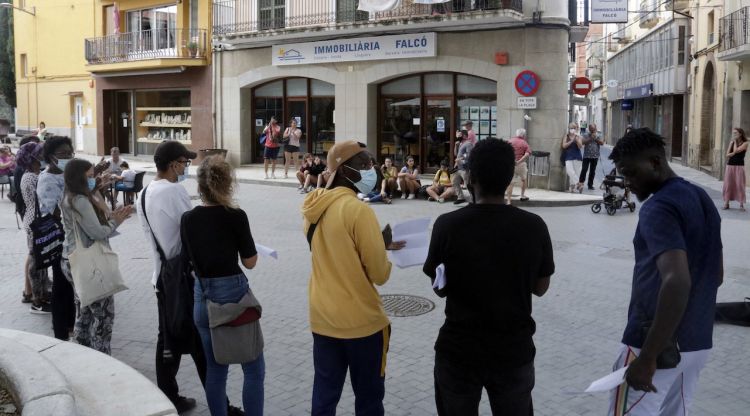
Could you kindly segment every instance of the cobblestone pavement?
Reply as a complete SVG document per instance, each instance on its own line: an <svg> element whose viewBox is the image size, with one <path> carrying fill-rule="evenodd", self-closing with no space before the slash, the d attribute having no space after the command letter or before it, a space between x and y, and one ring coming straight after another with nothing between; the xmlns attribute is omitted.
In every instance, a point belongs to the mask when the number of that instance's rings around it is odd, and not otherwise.
<svg viewBox="0 0 750 416"><path fill-rule="evenodd" d="M583 389L592 379L609 373L625 322L633 262L632 238L637 215L622 211L613 216L592 213L587 206L578 207L529 209L545 218L553 239L557 269L547 296L534 300L534 317L538 323L536 369L535 408L538 415L600 415L606 413L607 395L567 395L568 389ZM307 285L310 263L309 249L301 231L299 208L302 198L293 189L241 183L237 200L248 213L255 241L278 249L281 260L261 259L257 267L247 275L264 308L267 371L265 387L266 415L308 415L313 376L312 361L312 340L307 321ZM387 415L435 415L432 370L434 355L433 344L443 319L444 302L433 294L428 281L419 268L395 269L388 283L380 289L381 294L413 294L435 301L436 310L416 317L392 318L393 332L388 359L385 406ZM156 335L156 300L149 282L152 264L148 246L134 217L121 227L121 235L111 241L120 256L122 270L130 290L117 295L112 354L155 381L154 354ZM747 415L750 386L750 356L747 349L748 329L717 324L714 335L714 348L710 361L703 371L692 415ZM50 317L29 314L28 306L20 303L25 245L24 235L17 230L9 200L0 201L0 326L52 336ZM745 256L750 226L750 214L722 210L726 269L726 280L719 293L719 301L739 300L750 295L750 270ZM382 224L413 218L436 215L455 209L453 205L397 200L390 206L373 206ZM199 405L192 415L208 415L203 392L191 360L185 356L178 378L182 394L198 399ZM238 366L231 368L227 391L233 403L241 404L241 372ZM339 414L353 414L353 395L347 385L339 407ZM195 181L189 180L184 185L195 196ZM485 398L479 413L491 414ZM714 179L695 176L696 180L710 184Z"/></svg>

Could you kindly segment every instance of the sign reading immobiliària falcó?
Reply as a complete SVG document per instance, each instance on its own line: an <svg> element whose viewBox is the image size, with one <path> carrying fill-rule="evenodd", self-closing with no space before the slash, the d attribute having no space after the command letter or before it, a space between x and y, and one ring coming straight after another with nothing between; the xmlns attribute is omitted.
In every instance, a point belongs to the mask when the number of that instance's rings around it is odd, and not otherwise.
<svg viewBox="0 0 750 416"><path fill-rule="evenodd" d="M273 66L328 63L358 61L382 60L412 58L435 57L437 49L436 45L437 37L435 32L427 33L411 34L331 40L316 42L276 45L272 47Z"/></svg>

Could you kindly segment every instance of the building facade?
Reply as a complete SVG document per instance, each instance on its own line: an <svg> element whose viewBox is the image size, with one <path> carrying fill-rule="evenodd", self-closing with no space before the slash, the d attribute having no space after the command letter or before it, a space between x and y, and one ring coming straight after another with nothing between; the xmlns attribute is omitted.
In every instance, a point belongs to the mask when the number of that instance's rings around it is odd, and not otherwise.
<svg viewBox="0 0 750 416"><path fill-rule="evenodd" d="M686 97L688 93L687 76L690 57L689 52L690 18L672 12L672 7L681 7L681 2L664 2L647 0L642 2L630 1L629 10L639 10L640 13L630 14L628 23L607 26L605 41L608 54L606 69L607 128L606 134L613 142L624 133L627 126L650 128L664 137L667 142L667 154L674 160L682 161L687 155L688 105Z"/></svg>
<svg viewBox="0 0 750 416"><path fill-rule="evenodd" d="M532 2L498 0L481 3L458 1L448 3L449 11L404 0L394 9L367 12L356 10L355 0L293 0L269 2L248 0L214 2L214 31L216 86L217 144L229 150L230 160L236 164L259 162L263 151L258 138L272 115L284 125L294 118L304 133L301 152L324 154L336 140L356 139L366 143L378 160L391 156L399 166L408 155L414 156L423 172L435 171L441 160L452 160L455 131L470 119L479 138L512 136L515 129L527 124L532 148L558 152L557 140L564 130L567 108L567 11L563 5ZM519 109L514 79L524 70L532 70L538 75L537 108L532 110ZM531 113L532 122L524 123L525 112Z"/></svg>
<svg viewBox="0 0 750 416"><path fill-rule="evenodd" d="M703 106L700 116L694 115L693 119L702 134L691 136L691 147L694 157L690 165L699 166L718 178L723 178L726 155L731 139L731 130L737 126L750 135L750 79L744 71L750 70L750 0L726 0L721 2L700 1L701 7L695 18L702 22L694 33L698 43L705 41L705 47L695 51L698 57L695 61L693 94L697 105ZM746 173L750 175L750 166L746 165ZM712 36L717 40L709 44ZM708 161L713 163L709 166L704 165ZM709 87L716 87L712 92Z"/></svg>
<svg viewBox="0 0 750 416"><path fill-rule="evenodd" d="M16 6L32 13L14 12L18 115L18 129L34 130L42 120L50 132L72 137L76 151L104 155L114 146L131 155L149 155L161 140L180 140L193 149L213 148L213 117L211 109L210 31L212 4L209 0L162 1L148 0L95 1L72 5L50 0L15 1Z"/></svg>

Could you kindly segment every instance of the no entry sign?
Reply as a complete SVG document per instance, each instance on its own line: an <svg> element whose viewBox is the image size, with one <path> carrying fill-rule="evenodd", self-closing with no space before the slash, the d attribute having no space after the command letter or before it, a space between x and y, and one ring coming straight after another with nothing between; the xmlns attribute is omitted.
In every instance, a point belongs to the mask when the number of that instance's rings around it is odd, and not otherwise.
<svg viewBox="0 0 750 416"><path fill-rule="evenodd" d="M591 91L592 87L592 82L588 78L584 77L579 77L574 79L572 89L575 94L585 96Z"/></svg>
<svg viewBox="0 0 750 416"><path fill-rule="evenodd" d="M515 80L515 87L519 94L527 97L532 96L538 91L540 84L540 80L537 74L529 70L525 70L518 74Z"/></svg>

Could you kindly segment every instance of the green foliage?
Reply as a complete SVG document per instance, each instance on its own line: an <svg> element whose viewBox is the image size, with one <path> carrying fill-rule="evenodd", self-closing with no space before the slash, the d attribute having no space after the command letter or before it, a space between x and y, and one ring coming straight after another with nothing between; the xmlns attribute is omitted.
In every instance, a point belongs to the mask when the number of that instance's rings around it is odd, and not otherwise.
<svg viewBox="0 0 750 416"><path fill-rule="evenodd" d="M4 96L7 103L13 107L16 107L15 63L14 62L14 43L13 20L13 10L8 8L0 8L0 95Z"/></svg>

